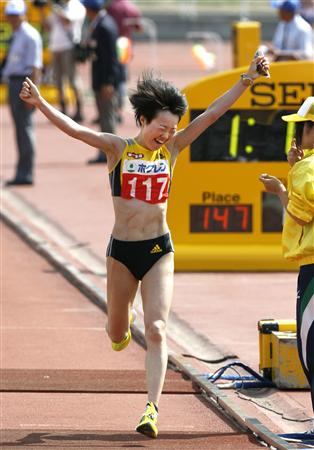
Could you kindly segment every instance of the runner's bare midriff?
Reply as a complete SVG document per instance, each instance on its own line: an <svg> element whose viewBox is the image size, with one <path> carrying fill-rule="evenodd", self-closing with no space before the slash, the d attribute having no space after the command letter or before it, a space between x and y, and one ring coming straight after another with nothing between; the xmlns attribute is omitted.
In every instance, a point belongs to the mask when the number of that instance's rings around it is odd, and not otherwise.
<svg viewBox="0 0 314 450"><path fill-rule="evenodd" d="M113 237L119 240L130 241L134 241L150 239L166 234L169 230L166 220L167 202L155 204L150 204L140 200L135 199L127 200L120 197L113 197L113 202L115 213L115 222L112 234Z"/></svg>

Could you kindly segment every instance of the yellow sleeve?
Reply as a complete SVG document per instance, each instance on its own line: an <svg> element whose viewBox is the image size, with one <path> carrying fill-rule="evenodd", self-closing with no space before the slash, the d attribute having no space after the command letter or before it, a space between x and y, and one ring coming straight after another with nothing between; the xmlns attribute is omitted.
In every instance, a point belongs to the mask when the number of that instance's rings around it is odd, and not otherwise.
<svg viewBox="0 0 314 450"><path fill-rule="evenodd" d="M287 208L288 212L307 223L313 220L314 214L314 158L306 158L295 165L290 172L290 184L288 191L289 199Z"/></svg>

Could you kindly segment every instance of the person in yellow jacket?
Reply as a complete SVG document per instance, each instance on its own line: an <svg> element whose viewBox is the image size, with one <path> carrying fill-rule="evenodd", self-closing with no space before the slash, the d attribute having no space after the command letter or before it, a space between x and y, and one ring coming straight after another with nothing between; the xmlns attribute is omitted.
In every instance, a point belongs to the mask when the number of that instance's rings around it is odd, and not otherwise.
<svg viewBox="0 0 314 450"><path fill-rule="evenodd" d="M295 122L296 126L295 137L288 155L288 161L291 166L288 176L287 189L279 179L267 174L262 174L259 179L264 185L266 190L278 196L286 212L282 238L283 254L286 259L298 262L299 270L297 293L297 329L298 349L301 363L311 388L312 404L314 412L314 97L308 97L304 102L296 114L290 114L281 118L288 122ZM314 434L314 427L310 432Z"/></svg>

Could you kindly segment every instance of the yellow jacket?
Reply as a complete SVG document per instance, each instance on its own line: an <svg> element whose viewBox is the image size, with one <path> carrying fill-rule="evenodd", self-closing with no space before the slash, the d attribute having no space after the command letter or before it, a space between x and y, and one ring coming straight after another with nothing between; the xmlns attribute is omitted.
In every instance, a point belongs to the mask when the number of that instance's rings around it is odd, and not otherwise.
<svg viewBox="0 0 314 450"><path fill-rule="evenodd" d="M288 214L286 214L282 237L283 253L285 258L297 262L299 266L314 263L314 149L309 150L305 150L305 155L303 159L296 163L294 165L289 172L288 177L288 202L287 211L306 223L306 225L301 226Z"/></svg>

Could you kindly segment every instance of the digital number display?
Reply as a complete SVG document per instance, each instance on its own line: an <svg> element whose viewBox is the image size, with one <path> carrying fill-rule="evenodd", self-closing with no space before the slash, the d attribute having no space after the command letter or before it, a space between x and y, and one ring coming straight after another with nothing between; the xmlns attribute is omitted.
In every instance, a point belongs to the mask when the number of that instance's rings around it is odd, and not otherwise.
<svg viewBox="0 0 314 450"><path fill-rule="evenodd" d="M209 204L211 205L190 205L190 233L247 233L252 232L252 204L218 205Z"/></svg>
<svg viewBox="0 0 314 450"><path fill-rule="evenodd" d="M190 159L192 162L221 161L286 161L286 153L294 132L294 125L282 121L281 116L285 114L290 114L292 111L276 110L255 110L230 110L226 113L205 131L190 145ZM195 109L191 111L191 121L204 111Z"/></svg>

